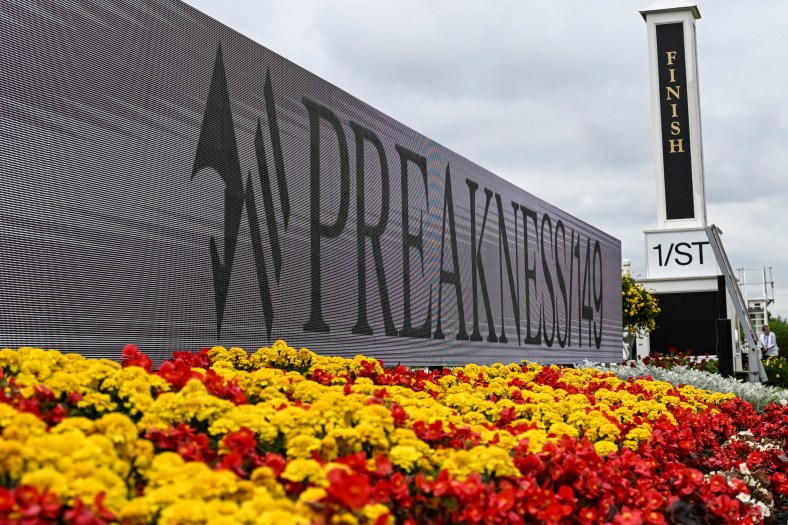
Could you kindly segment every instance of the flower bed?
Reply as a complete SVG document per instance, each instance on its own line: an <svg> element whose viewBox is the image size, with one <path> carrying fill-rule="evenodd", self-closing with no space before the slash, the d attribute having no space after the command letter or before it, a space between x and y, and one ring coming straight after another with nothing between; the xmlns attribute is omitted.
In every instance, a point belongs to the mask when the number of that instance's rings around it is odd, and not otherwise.
<svg viewBox="0 0 788 525"><path fill-rule="evenodd" d="M648 378L660 381L665 381L675 385L691 385L698 389L724 393L730 393L747 402L760 412L769 404L788 404L788 390L763 383L751 383L730 377L724 377L716 373L707 373L694 366L679 365L668 368L651 364L646 364L642 361L630 361L618 364L609 363L605 364L585 361L582 366L613 372L619 379L627 381L642 378Z"/></svg>
<svg viewBox="0 0 788 525"><path fill-rule="evenodd" d="M788 487L785 475L788 406L771 404L760 413L736 397L647 379L624 381L605 371L522 364L465 367L431 373L398 367L388 370L377 360L321 357L305 349L296 350L281 342L248 355L243 349L214 347L197 353L177 352L153 373L150 360L131 345L124 350L124 365L30 348L0 351L0 430L0 521L121 523L371 523L691 523L758 523L784 501Z"/></svg>
<svg viewBox="0 0 788 525"><path fill-rule="evenodd" d="M668 370L681 366L714 374L719 372L719 362L716 357L712 358L708 355L704 356L693 356L689 350L685 352L680 352L676 347L670 347L664 354L656 353L646 356L641 360L644 365L651 366Z"/></svg>

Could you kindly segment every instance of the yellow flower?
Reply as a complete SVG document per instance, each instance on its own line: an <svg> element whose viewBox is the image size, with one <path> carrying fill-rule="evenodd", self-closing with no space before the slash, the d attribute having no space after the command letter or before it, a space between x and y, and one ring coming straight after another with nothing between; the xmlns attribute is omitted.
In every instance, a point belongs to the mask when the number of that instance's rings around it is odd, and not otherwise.
<svg viewBox="0 0 788 525"><path fill-rule="evenodd" d="M330 435L322 439L320 446L320 457L325 460L332 461L337 458L339 454L338 445L335 438Z"/></svg>
<svg viewBox="0 0 788 525"><path fill-rule="evenodd" d="M276 414L276 410L266 403L253 404L234 406L222 412L209 426L208 431L211 435L219 435L237 431L244 427L255 432L256 439L263 445L272 444L277 438L279 434L279 428L269 420Z"/></svg>
<svg viewBox="0 0 788 525"><path fill-rule="evenodd" d="M99 468L84 463L75 465L66 475L68 480L69 492L75 496L80 496L83 500L92 502L98 494L105 493L104 503L113 513L120 511L127 501L128 488L122 478L107 468Z"/></svg>
<svg viewBox="0 0 788 525"><path fill-rule="evenodd" d="M352 513L346 512L342 512L333 515L330 522L331 525L358 525L359 521Z"/></svg>
<svg viewBox="0 0 788 525"><path fill-rule="evenodd" d="M381 516L387 516L384 523L387 525L394 525L395 520L389 508L382 504L377 504L365 505L361 511L366 518L368 523L376 524Z"/></svg>
<svg viewBox="0 0 788 525"><path fill-rule="evenodd" d="M265 510L256 517L255 523L263 525L276 525L280 524L301 525L308 525L312 521L308 518L300 515L296 512L283 509L274 509L272 510Z"/></svg>
<svg viewBox="0 0 788 525"><path fill-rule="evenodd" d="M265 466L263 467L259 467L252 471L250 477L250 481L257 486L266 489L272 493L276 493L282 489L276 480L275 472L269 467Z"/></svg>
<svg viewBox="0 0 788 525"><path fill-rule="evenodd" d="M231 496L237 492L238 488L236 475L232 472L228 470L211 470L206 467L199 470L190 482L194 490L199 490L201 497L206 498L223 498ZM204 466L204 464L193 462L192 465L200 464Z"/></svg>
<svg viewBox="0 0 788 525"><path fill-rule="evenodd" d="M448 470L451 475L463 481L472 472L500 477L509 476L519 477L520 473L508 452L502 449L495 447L478 446L470 450L448 450L440 468Z"/></svg>
<svg viewBox="0 0 788 525"><path fill-rule="evenodd" d="M210 525L235 525L238 523L237 514L239 511L239 506L236 502L222 499L215 499L207 501L206 510L207 518L206 523Z"/></svg>
<svg viewBox="0 0 788 525"><path fill-rule="evenodd" d="M133 452L131 455L133 458L133 467L142 473L145 473L150 466L153 460L155 451L153 443L144 439L138 439L135 443Z"/></svg>
<svg viewBox="0 0 788 525"><path fill-rule="evenodd" d="M595 450L597 454L604 457L605 456L612 452L617 452L618 448L615 444L608 441L597 441L594 445Z"/></svg>
<svg viewBox="0 0 788 525"><path fill-rule="evenodd" d="M558 436L566 435L572 437L579 437L579 432L577 428L562 422L556 422L551 425L548 433Z"/></svg>
<svg viewBox="0 0 788 525"><path fill-rule="evenodd" d="M281 477L290 481L298 482L309 481L316 485L323 486L327 486L327 478L320 464L314 460L310 459L296 459L289 462L282 473Z"/></svg>
<svg viewBox="0 0 788 525"><path fill-rule="evenodd" d="M503 477L509 476L520 477L520 472L515 466L509 452L501 448L495 447L479 446L474 448L469 452L475 457L474 467L477 472L488 474L490 476Z"/></svg>
<svg viewBox="0 0 788 525"><path fill-rule="evenodd" d="M547 440L547 434L544 430L538 429L531 429L520 435L521 439L528 439L528 449L529 453L537 453L541 452L543 447Z"/></svg>
<svg viewBox="0 0 788 525"><path fill-rule="evenodd" d="M201 525L205 523L207 518L206 505L204 501L200 499L190 499L184 498L173 503L167 506L162 510L157 523L165 525Z"/></svg>
<svg viewBox="0 0 788 525"><path fill-rule="evenodd" d="M66 433L70 431L77 430L86 435L93 433L95 429L95 423L94 421L84 417L70 417L62 419L62 421L50 429L50 434L57 434Z"/></svg>
<svg viewBox="0 0 788 525"><path fill-rule="evenodd" d="M121 523L129 525L146 525L151 522L155 509L154 505L148 499L141 497L128 501L121 509L117 516Z"/></svg>
<svg viewBox="0 0 788 525"><path fill-rule="evenodd" d="M287 454L288 458L295 459L299 458L304 459L308 459L312 457L312 452L321 449L321 440L309 435L298 435L288 440L287 445Z"/></svg>
<svg viewBox="0 0 788 525"><path fill-rule="evenodd" d="M49 467L45 467L24 474L20 480L20 484L33 486L41 490L48 490L59 495L68 493L69 483L65 476L53 468Z"/></svg>
<svg viewBox="0 0 788 525"><path fill-rule="evenodd" d="M395 445L389 451L389 457L392 464L408 472L410 472L416 467L423 456L424 455L412 446Z"/></svg>
<svg viewBox="0 0 788 525"><path fill-rule="evenodd" d="M104 393L92 392L83 397L76 405L80 408L91 408L99 412L109 412L113 411L117 408L117 404L111 400L110 395Z"/></svg>
<svg viewBox="0 0 788 525"><path fill-rule="evenodd" d="M327 497L327 493L325 489L320 487L308 487L299 495L298 500L299 508L304 509L319 508L322 504L323 500Z"/></svg>
<svg viewBox="0 0 788 525"><path fill-rule="evenodd" d="M10 425L5 428L2 433L2 437L7 440L11 440L23 442L30 436L43 435L46 433L46 424L34 415L29 413L17 412L14 416Z"/></svg>
<svg viewBox="0 0 788 525"><path fill-rule="evenodd" d="M0 474L6 474L10 475L12 479L18 479L23 470L25 462L25 448L20 442L2 439L0 442Z"/></svg>
<svg viewBox="0 0 788 525"><path fill-rule="evenodd" d="M155 428L163 428L170 424L174 425L180 422L205 422L211 424L225 414L235 406L232 402L208 394L205 385L197 379L191 379L181 391L176 393L168 392L159 395L149 409L143 416L137 426L142 429Z"/></svg>
<svg viewBox="0 0 788 525"><path fill-rule="evenodd" d="M2 368L6 371L14 374L18 372L21 359L19 352L8 348L3 348L0 352L0 368Z"/></svg>
<svg viewBox="0 0 788 525"><path fill-rule="evenodd" d="M106 436L119 450L127 452L132 450L136 445L138 437L138 431L136 426L128 417L123 414L117 413L111 413L103 416L95 422L95 429Z"/></svg>
<svg viewBox="0 0 788 525"><path fill-rule="evenodd" d="M598 432L600 436L606 436L616 438L620 435L620 431L619 427L611 423L607 423L599 427Z"/></svg>
<svg viewBox="0 0 788 525"><path fill-rule="evenodd" d="M0 429L4 428L12 424L15 418L18 413L18 411L11 406L5 403L0 403Z"/></svg>
<svg viewBox="0 0 788 525"><path fill-rule="evenodd" d="M649 441L651 437L651 430L650 425L646 424L635 428L629 431L624 441L624 446L636 452L640 443Z"/></svg>
<svg viewBox="0 0 788 525"><path fill-rule="evenodd" d="M73 429L68 431L32 436L26 441L27 449L31 452L28 458L28 468L42 468L51 466L62 472L69 470L76 459L91 462L91 457L97 456L100 452L88 442L83 432L77 429Z"/></svg>

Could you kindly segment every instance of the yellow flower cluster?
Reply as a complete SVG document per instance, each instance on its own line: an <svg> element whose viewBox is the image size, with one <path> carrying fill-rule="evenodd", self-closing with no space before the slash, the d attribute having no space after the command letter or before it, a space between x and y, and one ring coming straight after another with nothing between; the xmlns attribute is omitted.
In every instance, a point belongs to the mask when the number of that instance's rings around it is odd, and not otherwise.
<svg viewBox="0 0 788 525"><path fill-rule="evenodd" d="M33 414L20 412L6 404L0 404L0 425L3 429L0 444L0 472L6 477L19 483L53 491L66 501L78 496L90 500L103 491L106 495L105 503L109 509L119 510L126 505L129 491L127 480L148 468L153 457L154 447L149 441L139 438L137 426L125 415L114 413L105 415L93 421L80 417L67 418L47 431L46 424Z"/></svg>

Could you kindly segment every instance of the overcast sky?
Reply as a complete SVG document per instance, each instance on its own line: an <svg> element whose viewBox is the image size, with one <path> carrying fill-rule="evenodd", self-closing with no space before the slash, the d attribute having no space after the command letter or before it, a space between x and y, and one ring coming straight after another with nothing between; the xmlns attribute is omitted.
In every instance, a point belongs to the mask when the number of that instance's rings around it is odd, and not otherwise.
<svg viewBox="0 0 788 525"><path fill-rule="evenodd" d="M498 0L491 2L456 0L291 0L186 0L190 4L430 138L552 204L622 240L622 257L632 260L633 274L646 277L644 231L657 226L646 25L639 12L653 3L648 0L550 1ZM697 4L702 18L696 22L701 112L708 221L722 228L724 245L733 268L773 268L775 302L769 312L788 317L788 249L785 245L788 204L788 66L788 1L766 0L755 3L727 0L702 0Z"/></svg>

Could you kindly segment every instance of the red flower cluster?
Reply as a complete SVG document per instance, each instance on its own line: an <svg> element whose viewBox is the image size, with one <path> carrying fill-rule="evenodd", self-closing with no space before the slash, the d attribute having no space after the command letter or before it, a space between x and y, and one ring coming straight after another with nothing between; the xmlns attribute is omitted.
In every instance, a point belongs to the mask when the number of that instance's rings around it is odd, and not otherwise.
<svg viewBox="0 0 788 525"><path fill-rule="evenodd" d="M194 371L193 368L208 368L210 364L208 349L204 348L199 353L181 352L174 352L172 358L163 362L156 373L170 383L176 391L180 390L192 379L196 379L204 383L208 392L218 397L232 401L235 405L246 404L247 400L243 392L235 382L227 381L218 375L211 369L207 369L204 374ZM151 373L152 362L145 354L141 353L135 345L127 345L124 349L122 357L123 366L139 366Z"/></svg>
<svg viewBox="0 0 788 525"><path fill-rule="evenodd" d="M0 486L0 525L35 525L47 523L66 523L78 525L104 525L115 521L115 516L103 506L104 497L102 493L95 498L93 507L86 505L79 497L75 498L73 505L69 506L63 504L56 495L50 492L42 491L30 486L18 486L10 489Z"/></svg>
<svg viewBox="0 0 788 525"><path fill-rule="evenodd" d="M68 405L59 401L52 390L42 385L36 385L35 390L35 396L27 397L22 394L14 376L6 378L2 369L0 369L0 402L7 404L22 412L32 413L50 425L54 425L61 421L68 413ZM68 394L69 401L75 403L82 397L77 393Z"/></svg>
<svg viewBox="0 0 788 525"><path fill-rule="evenodd" d="M156 448L161 451L175 451L187 461L201 461L207 463L211 463L216 459L217 454L212 445L210 437L204 433L198 432L189 426L183 423L179 423L176 427L171 427L165 430L151 429L145 434L145 438L153 442Z"/></svg>

